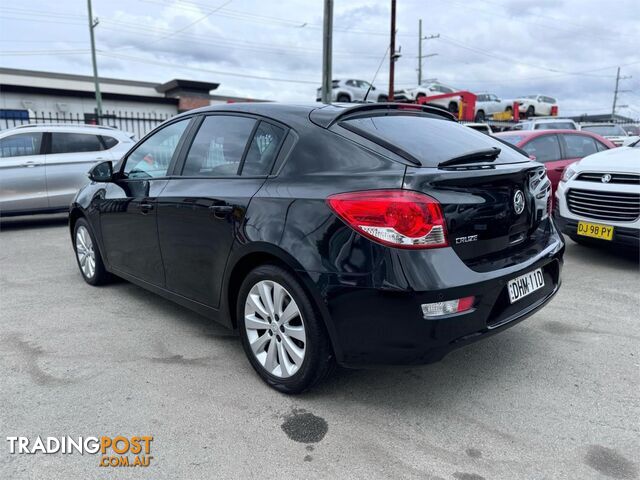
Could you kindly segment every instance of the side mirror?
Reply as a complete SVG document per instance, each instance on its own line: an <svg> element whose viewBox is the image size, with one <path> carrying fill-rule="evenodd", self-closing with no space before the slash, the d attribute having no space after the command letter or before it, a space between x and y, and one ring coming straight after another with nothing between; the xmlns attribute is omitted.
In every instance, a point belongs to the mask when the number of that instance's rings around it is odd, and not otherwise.
<svg viewBox="0 0 640 480"><path fill-rule="evenodd" d="M109 182L113 180L113 167L111 161L103 161L93 166L90 170L88 174L91 181L98 182Z"/></svg>
<svg viewBox="0 0 640 480"><path fill-rule="evenodd" d="M371 90L374 91L376 90L376 87L375 86L371 86Z"/></svg>

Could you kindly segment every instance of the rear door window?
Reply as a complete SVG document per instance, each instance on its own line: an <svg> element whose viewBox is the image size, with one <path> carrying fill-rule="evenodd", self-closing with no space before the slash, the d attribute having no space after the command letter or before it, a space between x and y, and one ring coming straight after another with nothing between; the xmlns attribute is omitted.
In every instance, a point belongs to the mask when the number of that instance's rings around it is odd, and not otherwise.
<svg viewBox="0 0 640 480"><path fill-rule="evenodd" d="M594 139L586 135L581 135L563 134L562 138L565 144L565 158L581 158L597 152L598 150Z"/></svg>
<svg viewBox="0 0 640 480"><path fill-rule="evenodd" d="M36 155L40 154L40 150L42 138L42 133L32 132L34 133L24 133L13 135L0 139L0 158L21 156Z"/></svg>
<svg viewBox="0 0 640 480"><path fill-rule="evenodd" d="M194 139L186 159L182 175L187 176L213 177L238 175L241 160L254 128L256 120L252 118L237 116L212 115L205 118Z"/></svg>
<svg viewBox="0 0 640 480"><path fill-rule="evenodd" d="M537 161L544 163L546 162L559 160L561 157L560 147L558 139L556 135L543 135L545 136L538 137L525 144L522 148L524 150L535 157Z"/></svg>
<svg viewBox="0 0 640 480"><path fill-rule="evenodd" d="M104 149L102 144L100 141L99 136L93 134L58 132L53 132L51 139L51 154L69 153L90 152L100 151Z"/></svg>
<svg viewBox="0 0 640 480"><path fill-rule="evenodd" d="M488 135L481 133L456 122L424 114L418 115L406 113L398 114L396 113L356 117L339 122L341 126L367 139L380 144L386 148L395 149L400 149L416 159L425 167L436 167L444 161L473 152L493 148L500 148L502 151L497 161L499 163L508 163L526 161L524 157Z"/></svg>

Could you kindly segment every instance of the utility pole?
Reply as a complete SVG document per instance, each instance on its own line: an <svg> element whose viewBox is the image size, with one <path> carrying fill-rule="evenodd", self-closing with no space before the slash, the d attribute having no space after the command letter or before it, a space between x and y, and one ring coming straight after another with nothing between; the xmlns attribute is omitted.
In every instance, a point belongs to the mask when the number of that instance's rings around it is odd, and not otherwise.
<svg viewBox="0 0 640 480"><path fill-rule="evenodd" d="M425 40L435 39L440 37L440 34L437 34L423 37L422 32L422 19L419 19L419 37L418 60L418 85L422 84L422 61L424 58L433 57L439 54L436 53L425 55L422 54L422 42Z"/></svg>
<svg viewBox="0 0 640 480"><path fill-rule="evenodd" d="M629 90L619 90L619 81L629 79L633 77L629 76L620 76L620 67L617 68L617 73L614 93L612 109L611 117L611 121L614 121L616 111L618 95L620 93L628 91Z"/></svg>
<svg viewBox="0 0 640 480"><path fill-rule="evenodd" d="M394 101L394 68L396 59L395 42L396 18L396 0L391 0L391 10L390 53L389 87L388 98L389 103Z"/></svg>
<svg viewBox="0 0 640 480"><path fill-rule="evenodd" d="M333 0L325 0L324 3L323 40L323 59L322 82L321 101L326 104L331 103L332 83L332 34L333 12Z"/></svg>
<svg viewBox="0 0 640 480"><path fill-rule="evenodd" d="M96 103L96 120L98 124L100 124L102 113L102 99L100 89L97 67L96 55L95 48L94 29L99 23L98 18L94 19L92 13L92 7L91 0L87 0L89 25L91 48L92 61Z"/></svg>

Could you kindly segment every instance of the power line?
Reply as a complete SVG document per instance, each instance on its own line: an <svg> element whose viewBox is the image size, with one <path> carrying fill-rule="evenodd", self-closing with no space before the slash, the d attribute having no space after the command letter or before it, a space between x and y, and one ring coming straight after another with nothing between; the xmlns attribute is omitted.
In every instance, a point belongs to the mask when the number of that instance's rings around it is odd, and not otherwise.
<svg viewBox="0 0 640 480"><path fill-rule="evenodd" d="M441 36L443 41L456 47L471 51L491 58L514 64L522 65L551 72L571 75L575 73L524 62L508 57L487 52L487 51L468 45L453 39L448 36L443 34ZM601 75L585 73L581 73L581 75L587 76L607 78L613 78L615 75Z"/></svg>
<svg viewBox="0 0 640 480"><path fill-rule="evenodd" d="M194 25L203 21L233 1L234 0L229 0L224 3L203 16L199 18L180 29L173 33L168 34L158 39L157 41L161 41L165 39L179 34L183 32Z"/></svg>
<svg viewBox="0 0 640 480"><path fill-rule="evenodd" d="M264 80L276 82L282 82L304 84L309 84L318 85L318 80L306 80L265 76L232 72L195 67L184 65L180 65L180 69L185 69L204 72L241 78ZM175 62L166 62L121 54L103 51L97 51L98 55L114 58L127 60L140 63L144 63L170 67L175 69L176 65Z"/></svg>
<svg viewBox="0 0 640 480"><path fill-rule="evenodd" d="M293 28L297 28L322 29L322 25L303 20L296 20L279 17L256 14L242 11L224 8L217 12L217 15L250 22L264 24L265 21L274 22ZM381 36L388 36L388 32L365 30L361 30L334 26L333 31L335 33L357 34ZM178 3L184 8L189 8L199 11L200 8L209 8L209 6L200 2L183 0ZM138 0L147 3L152 3L167 6L172 6L172 4L159 0ZM397 33L398 36L412 37L415 34L403 34Z"/></svg>

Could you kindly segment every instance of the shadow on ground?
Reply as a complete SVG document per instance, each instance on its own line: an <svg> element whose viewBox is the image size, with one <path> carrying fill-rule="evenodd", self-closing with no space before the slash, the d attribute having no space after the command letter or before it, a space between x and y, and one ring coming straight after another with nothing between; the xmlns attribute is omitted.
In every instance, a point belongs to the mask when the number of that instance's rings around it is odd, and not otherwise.
<svg viewBox="0 0 640 480"><path fill-rule="evenodd" d="M42 215L26 216L6 217L0 218L0 232L16 230L25 230L41 228L60 227L68 224L68 213L60 213L62 214Z"/></svg>

